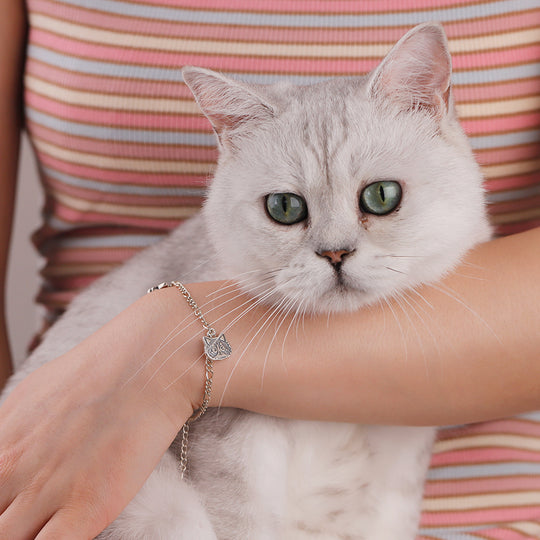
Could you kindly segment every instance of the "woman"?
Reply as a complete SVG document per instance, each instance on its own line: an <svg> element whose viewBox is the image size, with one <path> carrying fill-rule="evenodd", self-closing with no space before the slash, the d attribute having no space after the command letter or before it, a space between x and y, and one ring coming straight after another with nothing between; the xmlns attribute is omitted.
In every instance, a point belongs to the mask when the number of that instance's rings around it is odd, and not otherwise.
<svg viewBox="0 0 540 540"><path fill-rule="evenodd" d="M134 251L135 244L172 227L200 195L192 189L200 185L214 152L205 139L197 144L202 126L192 110L174 106L188 95L170 66L191 63L267 78L266 74L325 76L368 71L407 28L420 20L441 19L456 50L456 99L490 181L494 219L502 235L538 226L538 201L532 195L538 183L538 120L527 100L538 85L538 60L533 23L539 12L525 2L503 14L499 2L470 5L442 1L433 10L415 11L388 5L389 14L368 12L370 3L296 4L277 11L276 20L263 10L246 15L241 3L229 9L211 1L203 12L200 5L93 3L90 9L75 2L29 2L30 27L26 85L26 118L49 190L47 221L35 238L49 258L46 286L41 296L52 314L70 298L73 289L87 282L88 265L110 266L116 255ZM280 416L375 423L454 424L492 419L539 408L536 357L539 348L536 270L538 263L538 228L483 245L467 258L465 272L481 279L470 279L457 272L444 282L471 310L433 288L421 292L436 309L423 339L407 342L408 363L395 363L403 354L399 327L386 329L397 338L373 343L373 332L386 316L376 309L336 318L329 331L325 321L313 319L306 326L306 341L286 342L294 370L280 371L279 350L271 349L262 390L259 381L267 344L234 354L249 354L250 362L241 362L229 382L234 358L217 366L211 402ZM200 352L192 338L199 330L186 326L180 338L188 345L146 386L162 355L133 378L136 366L148 358L174 326L192 313L172 289L143 298L79 347L29 377L0 409L1 536L51 538L97 535L131 498L201 398L202 366L186 371ZM20 116L12 104L19 102L25 17L21 1L12 1L6 13L0 100L5 124L0 148L6 197L2 199L3 245L7 247L17 138ZM424 534L440 538L465 530L503 528L506 521L535 523L540 513L529 484L538 481L533 474L516 489L534 501L487 517L481 513L471 521L448 506L459 485L429 482ZM461 440L471 449L470 429L449 433L433 465L461 458L465 466L475 462L473 454L459 451ZM429 350L429 333L437 332L443 370L425 377L424 358L440 354ZM153 167L141 180L130 163L140 149L133 134L139 134ZM261 309L249 320L241 320L227 333L231 342L239 343L263 313ZM172 199L162 195L173 186L172 208L160 215L126 214L127 207L152 208ZM188 285L193 298L204 299L223 284L205 283ZM228 324L234 304L206 308L212 319ZM151 182L158 191L124 193L119 184L139 188ZM108 250L111 225L125 239ZM524 420L514 420L503 429L522 435ZM158 163L181 163L169 179ZM493 101L509 105L494 116L488 113ZM217 51L203 55L197 51L215 39ZM99 258L90 257L92 242L98 242ZM311 347L308 366L300 349ZM112 345L120 352L110 367ZM330 13L331 7L347 12L347 17ZM91 203L83 209L76 203L85 197ZM124 164L120 170L110 166L111 159ZM87 265L64 278L65 270ZM140 106L133 94L152 103ZM164 197L151 205L144 197ZM95 188L98 180L107 184L103 191ZM365 42L360 54L349 51ZM179 139L177 134L191 134L192 140ZM358 350L369 361L358 363ZM295 53L295 39L305 48ZM282 40L291 46L283 56ZM353 344L339 336L356 336ZM173 41L151 40L168 35ZM170 380L178 383L163 392Z"/></svg>

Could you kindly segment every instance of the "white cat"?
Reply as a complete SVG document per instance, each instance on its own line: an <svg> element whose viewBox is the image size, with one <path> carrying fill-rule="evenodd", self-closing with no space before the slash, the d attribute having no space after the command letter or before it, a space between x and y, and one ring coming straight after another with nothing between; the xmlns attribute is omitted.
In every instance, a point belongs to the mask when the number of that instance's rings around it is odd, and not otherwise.
<svg viewBox="0 0 540 540"><path fill-rule="evenodd" d="M8 386L8 392L25 374L74 346L159 282L179 278L186 282L229 278L250 272L242 286L249 292L269 291L268 302L275 304L289 298L297 310L312 312L351 310L437 279L456 265L467 249L491 237L484 206L481 175L455 115L450 88L451 62L444 33L439 25L423 24L406 33L375 71L363 78L336 78L310 86L277 85L264 87L239 83L206 69L184 68L184 78L221 142L218 167L202 213L80 295ZM282 420L237 410L209 411L193 425L189 451L190 481L180 480L173 446L136 497L100 539L279 540L326 539L411 540L417 531L422 490L434 432L431 428L386 427Z"/></svg>

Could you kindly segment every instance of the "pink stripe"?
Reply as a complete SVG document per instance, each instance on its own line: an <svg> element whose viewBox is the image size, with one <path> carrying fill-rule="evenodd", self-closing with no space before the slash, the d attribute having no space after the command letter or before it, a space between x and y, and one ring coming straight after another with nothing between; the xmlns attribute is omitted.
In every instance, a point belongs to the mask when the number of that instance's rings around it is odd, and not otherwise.
<svg viewBox="0 0 540 540"><path fill-rule="evenodd" d="M217 159L217 149L213 147L207 147L141 144L104 141L77 137L70 134L59 133L29 121L27 125L32 136L63 148L76 151L87 152L105 156L114 156L128 158L171 160L183 160L215 163Z"/></svg>
<svg viewBox="0 0 540 540"><path fill-rule="evenodd" d="M45 165L64 173L83 178L88 178L94 180L98 180L121 184L146 185L162 185L194 187L200 187L206 185L208 178L205 176L195 176L175 174L157 174L155 173L115 171L84 166L73 163L62 161L43 153L39 153L39 160Z"/></svg>
<svg viewBox="0 0 540 540"><path fill-rule="evenodd" d="M169 113L165 111L161 114L153 114L146 112L124 111L101 109L96 109L61 103L27 90L26 95L26 105L57 117L67 118L71 121L95 125L149 129L193 131L202 131L211 133L211 125L204 116L188 116Z"/></svg>
<svg viewBox="0 0 540 540"><path fill-rule="evenodd" d="M508 98L514 98L524 96L540 94L540 77L535 79L519 80L505 83L464 86L453 86L454 97L458 103L483 101Z"/></svg>
<svg viewBox="0 0 540 540"><path fill-rule="evenodd" d="M526 231L540 226L540 219L534 219L526 221L501 225L496 227L496 234L502 236L513 234Z"/></svg>
<svg viewBox="0 0 540 540"><path fill-rule="evenodd" d="M498 203L491 205L490 211L492 215L496 215L513 212L517 212L534 208L540 208L540 196L530 197L530 196L525 198L512 201Z"/></svg>
<svg viewBox="0 0 540 540"><path fill-rule="evenodd" d="M474 524L483 524L504 523L510 521L535 520L540 519L540 507L532 507L500 508L493 509L469 511L429 512L423 512L421 520L421 526L428 527Z"/></svg>
<svg viewBox="0 0 540 540"><path fill-rule="evenodd" d="M123 246L106 249L94 248L65 248L55 253L49 262L50 265L74 263L94 263L99 262L110 263L114 262L121 263L139 250L139 246L131 248Z"/></svg>
<svg viewBox="0 0 540 540"><path fill-rule="evenodd" d="M535 159L540 156L540 143L528 145L512 147L498 148L494 150L479 151L475 153L477 161L481 165L489 165Z"/></svg>
<svg viewBox="0 0 540 540"><path fill-rule="evenodd" d="M433 454L430 466L433 468L457 464L458 465L494 462L540 462L540 452L536 452L509 448L488 447L484 448L449 451Z"/></svg>
<svg viewBox="0 0 540 540"><path fill-rule="evenodd" d="M533 11L510 13L505 13L504 16L495 16L478 20L470 20L445 23L444 28L447 35L450 39L465 37L473 37L479 35L485 35L489 30L489 34L495 34L499 32L507 32L513 30L520 30L537 26L540 21L540 9Z"/></svg>
<svg viewBox="0 0 540 540"><path fill-rule="evenodd" d="M461 480L438 481L436 480L426 482L424 490L424 497L456 496L472 494L523 491L534 491L540 489L540 476L520 476L518 477L476 478L469 478Z"/></svg>
<svg viewBox="0 0 540 540"><path fill-rule="evenodd" d="M64 220L81 225L88 224L101 224L105 223L109 226L122 225L129 225L139 227L144 227L161 230L171 230L179 224L179 220L164 219L162 220L150 218L125 216L91 212L83 212L75 210L58 203L55 204L55 215Z"/></svg>
<svg viewBox="0 0 540 540"><path fill-rule="evenodd" d="M527 175L510 177L506 177L498 179L492 179L485 182L485 186L488 191L493 192L498 191L524 188L539 184L539 179L538 172L534 172Z"/></svg>
<svg viewBox="0 0 540 540"><path fill-rule="evenodd" d="M533 128L537 128L540 124L540 112L512 115L494 118L466 119L460 122L466 133L470 135L483 135L491 133L501 133L511 131L515 131Z"/></svg>
<svg viewBox="0 0 540 540"><path fill-rule="evenodd" d="M59 192L64 193L91 202L103 202L113 204L144 206L154 206L159 205L165 207L194 207L201 206L203 201L202 197L169 196L145 196L121 193L123 194L108 193L100 191L95 191L73 186L56 181L52 178L45 175L48 184Z"/></svg>
<svg viewBox="0 0 540 540"><path fill-rule="evenodd" d="M69 81L69 87L83 91L109 93L141 97L193 99L192 94L183 83L145 81L140 79L120 79L113 77L95 76L74 72L67 72L39 62L29 58L26 64L26 70L29 75L32 75L57 85L59 81Z"/></svg>
<svg viewBox="0 0 540 540"><path fill-rule="evenodd" d="M509 49L502 49L494 51L479 53L480 52L457 54L452 54L452 63L455 71L461 71L475 69L484 69L511 64L522 64L537 61L540 56L540 44L531 45L531 46Z"/></svg>

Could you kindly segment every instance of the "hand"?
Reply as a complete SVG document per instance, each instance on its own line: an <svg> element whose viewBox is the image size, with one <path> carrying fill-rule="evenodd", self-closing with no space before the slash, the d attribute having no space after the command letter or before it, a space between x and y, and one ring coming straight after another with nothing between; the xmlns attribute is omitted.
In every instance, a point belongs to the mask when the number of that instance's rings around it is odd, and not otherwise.
<svg viewBox="0 0 540 540"><path fill-rule="evenodd" d="M139 358L145 361L155 346L146 335L137 340L129 331L123 347L118 344L119 328L133 328L133 316L139 316L145 309L125 312L73 350L33 372L14 389L0 409L0 540L93 538L115 518L135 495L162 456L193 409L190 399L183 399L182 387L175 386L174 404L163 400L163 380L155 376L155 384L147 385L149 371L153 373L156 367L149 366L134 377L133 372ZM122 349L122 355L111 359L112 349ZM200 386L201 373L194 369L198 382L196 386ZM151 316L160 316L154 304ZM116 338L115 348L111 346L111 338Z"/></svg>

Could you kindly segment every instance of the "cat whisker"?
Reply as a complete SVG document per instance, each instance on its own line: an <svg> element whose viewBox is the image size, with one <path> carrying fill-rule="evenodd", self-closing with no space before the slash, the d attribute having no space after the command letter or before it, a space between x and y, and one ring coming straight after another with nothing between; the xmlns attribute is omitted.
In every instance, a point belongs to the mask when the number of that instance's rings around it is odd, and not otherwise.
<svg viewBox="0 0 540 540"><path fill-rule="evenodd" d="M391 304L388 299L385 296L383 299L393 316L398 326L399 331L401 336L402 343L404 348L405 357L405 361L407 361L408 357L408 350L404 332L400 321Z"/></svg>
<svg viewBox="0 0 540 540"><path fill-rule="evenodd" d="M171 343L178 334L180 330L179 329L187 320L191 318L191 314L189 314L176 325L162 341L150 357L144 361L134 373L122 384L121 389L125 388L141 371L147 367L157 354L163 350L169 343ZM189 328L189 327L196 322L194 320L187 324L189 325L185 328ZM150 381L146 382L142 389L144 389ZM163 362L158 368L158 371L164 364Z"/></svg>
<svg viewBox="0 0 540 540"><path fill-rule="evenodd" d="M381 254L379 255L375 255L375 258L388 258L386 257L395 258L426 258L426 256L422 255L408 255L388 254Z"/></svg>
<svg viewBox="0 0 540 540"><path fill-rule="evenodd" d="M261 390L262 390L267 363L272 346L283 323L286 319L291 310L294 309L295 304L295 300L291 298L288 298L287 302L280 306L274 318L278 320L281 318L274 332L274 334L267 348L265 359L263 365L263 369L261 375ZM266 331L261 335L261 339L264 335ZM271 325L269 323L268 327Z"/></svg>
<svg viewBox="0 0 540 540"><path fill-rule="evenodd" d="M237 359L225 383L222 398L219 404L221 406L223 398L226 392L232 378L240 362L243 358L246 352L253 342L263 329L265 327L268 320L268 314L264 313L260 318L258 322L259 322L266 317L267 321L260 327L258 329L244 348L242 352ZM266 292L267 297L272 295L274 291L270 290ZM240 345L241 347L249 337L249 335L244 338ZM248 311L254 307L253 306L246 311ZM254 329L255 327L258 325L254 325Z"/></svg>
<svg viewBox="0 0 540 540"><path fill-rule="evenodd" d="M385 268L390 271L391 271L405 275L409 275L405 272L391 267L385 265L384 268Z"/></svg>
<svg viewBox="0 0 540 540"><path fill-rule="evenodd" d="M500 344L502 344L501 340L497 334L485 319L462 299L458 296L456 292L441 284L438 285L434 284L429 285L434 289L454 300L465 308L484 325Z"/></svg>
<svg viewBox="0 0 540 540"><path fill-rule="evenodd" d="M171 357L183 348L187 344L191 342L196 336L194 336L178 347L162 361L160 365L155 370L143 387L142 390L149 384ZM139 368L138 372L151 361L152 358L176 337L177 337L181 330L179 330L165 343L163 342L148 360ZM240 293L228 299L217 306L217 307L221 307L242 294ZM169 333L169 336L182 325L185 320L191 316L187 315L183 322L179 323L171 333ZM240 309L248 302L244 302L241 306L235 308L233 311ZM195 318L186 328L197 322ZM176 377L172 384L178 380ZM207 306L209 302L202 305ZM170 384L165 388L168 388L172 385ZM179 377L183 376L182 373Z"/></svg>

